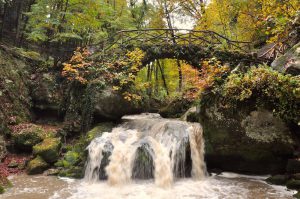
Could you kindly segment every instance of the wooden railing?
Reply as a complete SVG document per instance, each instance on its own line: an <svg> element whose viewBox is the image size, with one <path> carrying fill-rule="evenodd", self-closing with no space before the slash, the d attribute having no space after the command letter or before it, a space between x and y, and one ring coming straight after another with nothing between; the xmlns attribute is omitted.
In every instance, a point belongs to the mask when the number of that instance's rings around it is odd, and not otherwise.
<svg viewBox="0 0 300 199"><path fill-rule="evenodd" d="M285 54L288 49L290 49L290 47L287 43L283 42L281 43L277 43L271 44L273 45L264 52L260 55L259 54L259 58L262 58L270 60L274 60L280 56Z"/></svg>
<svg viewBox="0 0 300 199"><path fill-rule="evenodd" d="M236 50L241 51L245 53L252 54L256 54L254 50L252 42L240 41L233 40L229 39L222 35L213 31L205 30L176 29L175 29L144 29L140 30L124 30L117 32L114 42L104 41L100 48L103 52L105 57L105 53L113 46L123 49L128 49L128 47L137 47L137 48L145 46L159 46L159 47L172 45L183 46L190 46L211 47L219 49L228 50ZM263 52L258 54L257 57L259 59L271 61L275 59L280 55L284 54L290 47L283 42L281 43L276 43ZM117 52L114 50L115 54Z"/></svg>
<svg viewBox="0 0 300 199"><path fill-rule="evenodd" d="M235 41L227 38L215 32L206 30L202 31L183 29L146 29L142 30L125 30L117 32L118 38L117 43L122 46L128 46L132 45L136 46L149 45L154 46L177 45L193 45L206 47L210 46L214 47L218 47L226 49L237 50L248 52L251 50L251 42Z"/></svg>

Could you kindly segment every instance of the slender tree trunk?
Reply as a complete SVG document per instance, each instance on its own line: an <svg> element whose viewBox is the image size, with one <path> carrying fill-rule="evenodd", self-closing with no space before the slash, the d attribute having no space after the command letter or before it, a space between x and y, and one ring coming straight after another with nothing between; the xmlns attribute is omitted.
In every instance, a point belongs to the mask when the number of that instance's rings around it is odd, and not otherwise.
<svg viewBox="0 0 300 199"><path fill-rule="evenodd" d="M179 82L179 91L182 91L182 87L183 79L182 71L181 64L179 59L176 59L178 70L179 80L178 84Z"/></svg>
<svg viewBox="0 0 300 199"><path fill-rule="evenodd" d="M150 85L151 77L151 64L148 64L147 69L147 81ZM150 88L150 87L151 86L147 87L147 93L150 97L150 91L151 93Z"/></svg>
<svg viewBox="0 0 300 199"><path fill-rule="evenodd" d="M158 67L160 71L162 78L165 90L166 90L167 94L168 96L169 94L169 92L167 84L165 77L164 72L159 60L157 60Z"/></svg>
<svg viewBox="0 0 300 199"><path fill-rule="evenodd" d="M159 84L158 71L159 71L158 68L158 63L157 65L158 60L157 60L154 68L155 78L155 93L158 94L159 88Z"/></svg>
<svg viewBox="0 0 300 199"><path fill-rule="evenodd" d="M18 45L19 41L20 34L21 28L21 24L22 20L21 15L22 17L22 12L23 2L25 1L21 0L23 1L16 1L17 6L17 10L16 11L17 15L15 25L15 30L16 30L14 43L16 44L14 45Z"/></svg>
<svg viewBox="0 0 300 199"><path fill-rule="evenodd" d="M7 11L8 4L7 6L7 4L9 3L4 3L3 14L1 27L0 34L0 41L2 41L5 27L5 18Z"/></svg>

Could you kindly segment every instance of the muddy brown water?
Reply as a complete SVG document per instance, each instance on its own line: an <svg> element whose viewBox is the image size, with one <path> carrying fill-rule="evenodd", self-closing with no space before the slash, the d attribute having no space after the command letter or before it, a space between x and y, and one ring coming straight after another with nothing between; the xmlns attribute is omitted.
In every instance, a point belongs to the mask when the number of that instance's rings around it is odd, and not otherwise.
<svg viewBox="0 0 300 199"><path fill-rule="evenodd" d="M152 180L142 181L134 181L125 185L117 186L110 186L105 181L96 183L89 183L79 180L74 180L65 178L61 179L56 177L42 176L34 176L20 175L11 177L11 181L15 185L4 194L0 196L0 199L123 199L148 199L152 198L159 199L242 199L292 199L294 192L286 190L285 187L269 185L263 181L264 177L245 176L231 173L225 173L220 176L209 177L203 180L182 179L175 182L171 188L164 189L156 186Z"/></svg>

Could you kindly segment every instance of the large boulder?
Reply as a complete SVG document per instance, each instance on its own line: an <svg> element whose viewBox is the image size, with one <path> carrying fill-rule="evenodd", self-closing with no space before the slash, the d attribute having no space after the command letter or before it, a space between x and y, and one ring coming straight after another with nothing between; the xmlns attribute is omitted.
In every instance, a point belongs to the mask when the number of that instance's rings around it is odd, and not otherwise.
<svg viewBox="0 0 300 199"><path fill-rule="evenodd" d="M33 154L41 156L47 163L53 163L57 161L59 157L59 154L61 146L61 142L59 138L46 138L40 143L34 146L33 147Z"/></svg>
<svg viewBox="0 0 300 199"><path fill-rule="evenodd" d="M35 74L31 75L32 83L33 83L32 92L32 97L34 102L34 106L37 108L44 110L45 109L59 110L61 94L59 90L59 85L55 82L57 82L57 75L55 74L49 73L45 73L43 74Z"/></svg>
<svg viewBox="0 0 300 199"><path fill-rule="evenodd" d="M113 120L117 120L121 118L123 116L129 114L133 114L141 112L141 108L137 106L133 103L126 100L124 98L121 94L111 89L107 89L103 90L99 90L97 93L96 91L94 98L95 98L95 118Z"/></svg>
<svg viewBox="0 0 300 199"><path fill-rule="evenodd" d="M276 70L286 73L294 75L300 75L300 43L297 44L285 54L281 56L273 62L271 66Z"/></svg>
<svg viewBox="0 0 300 199"><path fill-rule="evenodd" d="M43 160L43 158L39 156L37 156L37 157L29 162L27 166L27 174L31 175L40 174L44 172L49 166L49 164Z"/></svg>
<svg viewBox="0 0 300 199"><path fill-rule="evenodd" d="M159 112L160 115L165 118L180 118L191 106L192 102L187 100L183 98L181 99L177 99L173 101L172 101L166 106L160 109Z"/></svg>
<svg viewBox="0 0 300 199"><path fill-rule="evenodd" d="M203 126L206 150L205 154L208 168L215 168L230 171L246 173L264 174L284 172L289 158L293 156L293 146L295 143L288 127L280 118L273 116L272 112L265 109L256 108L255 103L245 103L237 104L233 107L230 107L219 100L212 97L209 102L199 108L198 117L196 118Z"/></svg>
<svg viewBox="0 0 300 199"><path fill-rule="evenodd" d="M27 151L31 151L33 146L41 142L46 135L47 134L44 130L44 129L39 126L32 124L25 124L19 126L20 130L16 130L16 131L12 133L12 140L15 148L20 150Z"/></svg>

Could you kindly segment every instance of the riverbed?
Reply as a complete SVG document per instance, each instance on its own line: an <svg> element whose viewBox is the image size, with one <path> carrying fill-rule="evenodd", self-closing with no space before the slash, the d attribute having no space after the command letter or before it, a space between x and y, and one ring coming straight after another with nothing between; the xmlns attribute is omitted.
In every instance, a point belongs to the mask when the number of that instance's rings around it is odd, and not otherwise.
<svg viewBox="0 0 300 199"><path fill-rule="evenodd" d="M84 180L78 180L66 178L60 178L52 176L34 176L20 175L9 177L14 186L8 190L5 194L1 195L0 199L101 199L148 199L152 198L159 199L243 199L292 199L293 191L288 191L286 187L270 185L264 182L265 176L247 176L230 173L224 173L218 176L214 175L206 178L202 180L184 179L175 180L174 184L169 188L161 188L155 185L154 180L142 180L129 182L123 185L111 186L104 181L93 183L84 182Z"/></svg>

